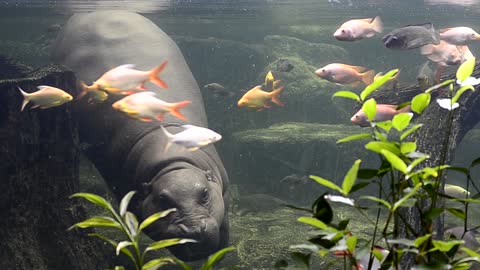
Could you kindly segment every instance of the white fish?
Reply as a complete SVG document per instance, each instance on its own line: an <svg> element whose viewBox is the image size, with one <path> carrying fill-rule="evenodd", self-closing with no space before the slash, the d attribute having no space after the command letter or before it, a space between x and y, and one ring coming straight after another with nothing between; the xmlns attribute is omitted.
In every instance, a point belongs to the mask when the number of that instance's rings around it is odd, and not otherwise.
<svg viewBox="0 0 480 270"><path fill-rule="evenodd" d="M131 117L147 122L154 120L163 121L165 113L169 113L174 116L185 121L187 121L186 117L178 111L192 102L186 100L184 101L173 103L166 102L155 97L155 93L151 92L142 92L130 95L112 104L113 108L125 113Z"/></svg>
<svg viewBox="0 0 480 270"><path fill-rule="evenodd" d="M168 88L166 82L158 78L158 74L165 68L168 62L164 61L162 64L150 70L146 71L135 70L133 64L127 64L116 67L106 72L90 86L88 86L82 83L83 90L77 98L81 98L88 92L94 90L99 90L114 94L120 95L131 94L140 91L146 90L144 84L149 81L162 88Z"/></svg>
<svg viewBox="0 0 480 270"><path fill-rule="evenodd" d="M24 92L21 88L17 86L23 96L23 101L21 111L23 111L25 107L29 102L33 103L32 109L38 107L42 109L58 106L72 100L73 98L71 95L60 89L55 87L47 86L44 85L36 87L41 90L39 90L33 93L28 93Z"/></svg>
<svg viewBox="0 0 480 270"><path fill-rule="evenodd" d="M166 152L172 143L185 147L187 150L192 151L198 150L200 148L216 142L221 140L222 136L219 134L207 128L191 125L183 125L181 126L184 130L176 134L170 134L162 125L161 127L163 131L167 137L167 144L164 151Z"/></svg>
<svg viewBox="0 0 480 270"><path fill-rule="evenodd" d="M350 20L344 23L337 29L333 35L337 40L344 41L355 41L360 39L373 37L377 33L381 33L383 30L382 22L379 16L375 17L376 18L356 19Z"/></svg>
<svg viewBox="0 0 480 270"><path fill-rule="evenodd" d="M456 45L465 45L472 41L479 40L480 40L480 34L479 34L471 28L461 26L463 27L457 27L441 29L439 32L440 32L440 38L451 44Z"/></svg>

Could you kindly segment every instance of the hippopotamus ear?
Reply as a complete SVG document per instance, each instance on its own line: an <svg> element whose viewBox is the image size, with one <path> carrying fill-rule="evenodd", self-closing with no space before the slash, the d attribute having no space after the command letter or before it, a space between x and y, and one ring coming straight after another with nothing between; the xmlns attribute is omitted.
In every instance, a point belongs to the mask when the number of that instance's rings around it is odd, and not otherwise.
<svg viewBox="0 0 480 270"><path fill-rule="evenodd" d="M150 183L142 183L141 188L142 186L142 191L141 189L142 195L146 196L152 192L152 184Z"/></svg>

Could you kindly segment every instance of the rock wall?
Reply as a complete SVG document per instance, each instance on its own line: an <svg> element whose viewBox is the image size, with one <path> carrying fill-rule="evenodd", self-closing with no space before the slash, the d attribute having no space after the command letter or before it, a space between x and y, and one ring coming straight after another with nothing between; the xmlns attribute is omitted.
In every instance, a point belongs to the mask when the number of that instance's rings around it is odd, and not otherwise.
<svg viewBox="0 0 480 270"><path fill-rule="evenodd" d="M39 269L64 269L87 270L104 268L107 264L100 241L87 237L85 231L67 231L68 227L86 218L85 208L82 201L67 198L72 194L78 192L79 174L78 170L79 156L77 124L71 117L69 104L44 110L38 109L27 110L20 112L22 97L17 88L18 85L27 92L35 92L38 85L51 85L73 92L77 81L72 73L55 66L48 66L19 79L0 80L0 189L3 193L0 197L0 269ZM21 69L15 74L11 74L13 78L23 77ZM13 66L10 71L14 72Z"/></svg>

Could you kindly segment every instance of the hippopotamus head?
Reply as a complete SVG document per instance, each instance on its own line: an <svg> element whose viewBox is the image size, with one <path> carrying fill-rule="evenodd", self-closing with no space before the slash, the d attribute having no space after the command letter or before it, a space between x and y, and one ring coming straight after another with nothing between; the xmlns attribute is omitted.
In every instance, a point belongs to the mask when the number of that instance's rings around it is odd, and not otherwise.
<svg viewBox="0 0 480 270"><path fill-rule="evenodd" d="M141 203L141 214L144 219L157 212L175 208L176 211L152 224L145 232L154 240L173 238L183 238L196 240L196 243L190 243L173 246L170 251L180 259L189 261L201 259L213 253L226 245L224 237L221 233L221 226L225 219L224 214L224 202L221 186L212 172L203 170L187 162L177 160L162 170L148 183L144 184L144 199Z"/></svg>

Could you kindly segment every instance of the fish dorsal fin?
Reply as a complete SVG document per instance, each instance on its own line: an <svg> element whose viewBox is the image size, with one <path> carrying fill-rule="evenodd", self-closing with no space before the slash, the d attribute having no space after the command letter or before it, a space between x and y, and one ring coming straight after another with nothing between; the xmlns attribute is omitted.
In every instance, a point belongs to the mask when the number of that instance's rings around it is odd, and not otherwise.
<svg viewBox="0 0 480 270"><path fill-rule="evenodd" d="M359 19L359 20L369 23L373 22L374 18L367 18L363 19Z"/></svg>
<svg viewBox="0 0 480 270"><path fill-rule="evenodd" d="M365 67L361 66L348 66L351 68L355 70L360 73L362 73L366 71L367 70L369 70Z"/></svg>
<svg viewBox="0 0 480 270"><path fill-rule="evenodd" d="M185 125L180 126L184 129L187 129L195 127L194 125L187 124Z"/></svg>
<svg viewBox="0 0 480 270"><path fill-rule="evenodd" d="M125 64L123 65L117 66L117 67L113 69L133 69L135 66L135 64Z"/></svg>
<svg viewBox="0 0 480 270"><path fill-rule="evenodd" d="M39 90L43 89L48 88L51 86L41 85L36 87L38 88L36 89L41 89Z"/></svg>
<svg viewBox="0 0 480 270"><path fill-rule="evenodd" d="M396 110L398 107L398 105L388 104L378 104L378 106L391 108Z"/></svg>
<svg viewBox="0 0 480 270"><path fill-rule="evenodd" d="M433 29L433 24L431 23L423 23L421 24L411 24L403 26L403 27L407 27L416 26L423 27L427 29Z"/></svg>

